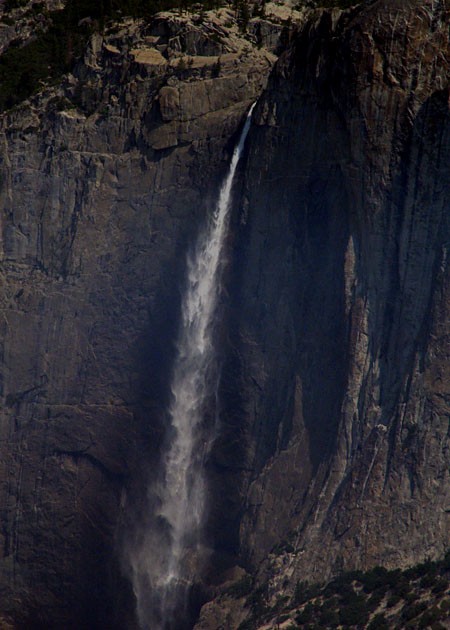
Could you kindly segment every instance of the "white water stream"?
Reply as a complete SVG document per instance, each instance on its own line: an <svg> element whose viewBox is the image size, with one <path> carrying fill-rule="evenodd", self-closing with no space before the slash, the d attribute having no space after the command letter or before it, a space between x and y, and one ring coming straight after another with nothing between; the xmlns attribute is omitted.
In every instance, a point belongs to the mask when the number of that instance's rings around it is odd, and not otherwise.
<svg viewBox="0 0 450 630"><path fill-rule="evenodd" d="M203 463L210 440L204 426L205 401L214 393L215 385L212 375L215 358L214 336L216 308L219 294L223 259L223 249L229 221L233 180L250 126L254 104L248 114L238 143L234 151L228 173L222 185L217 204L204 231L199 236L193 254L188 257L186 285L182 301L182 310L171 386L172 400L169 411L171 426L161 464L161 476L156 493L158 497L157 516L153 518L131 560L133 571L133 584L137 600L139 622L144 630L170 630L183 626L182 619L191 587L202 563L202 537L205 517L205 486Z"/></svg>

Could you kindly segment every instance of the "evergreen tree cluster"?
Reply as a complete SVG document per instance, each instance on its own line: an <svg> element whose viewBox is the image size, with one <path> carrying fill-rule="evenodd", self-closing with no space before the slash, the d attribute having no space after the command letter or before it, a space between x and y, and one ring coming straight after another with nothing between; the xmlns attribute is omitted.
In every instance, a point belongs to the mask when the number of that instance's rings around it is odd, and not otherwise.
<svg viewBox="0 0 450 630"><path fill-rule="evenodd" d="M157 12L171 9L188 10L193 4L198 4L198 0L69 0L63 10L47 12L44 5L39 2L31 3L26 0L7 0L2 18L4 23L10 23L10 10L29 5L28 14L43 13L51 25L47 30L35 33L34 37L24 45L20 42L11 45L0 57L0 111L10 109L34 93L44 84L55 82L65 73L70 71L83 52L89 37L93 32L102 30L108 21L126 16L148 19ZM201 3L206 9L217 7L217 0L206 0Z"/></svg>
<svg viewBox="0 0 450 630"><path fill-rule="evenodd" d="M288 622L287 630L324 630L343 628L374 630L390 630L394 628L444 630L450 618L450 551L438 562L427 561L405 570L389 570L379 566L365 572L359 571L346 572L326 584L310 584L304 581L298 581L292 598L280 596L274 605L269 603L269 590L267 582L255 589L249 578L244 578L228 590L230 597L246 597L246 605L252 612L237 630L255 630L264 623L273 622L277 624Z"/></svg>

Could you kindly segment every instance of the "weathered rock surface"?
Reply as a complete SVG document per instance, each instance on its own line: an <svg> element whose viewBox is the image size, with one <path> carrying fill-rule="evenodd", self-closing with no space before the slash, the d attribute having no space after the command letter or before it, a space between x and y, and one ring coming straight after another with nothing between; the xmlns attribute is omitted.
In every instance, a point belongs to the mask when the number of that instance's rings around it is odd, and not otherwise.
<svg viewBox="0 0 450 630"><path fill-rule="evenodd" d="M130 21L108 34L94 36L84 60L59 88L51 88L7 114L1 120L1 301L0 592L2 623L22 628L132 628L133 613L128 584L122 584L114 544L124 487L142 472L139 458L148 459L157 448L158 430L167 397L167 372L170 362L186 248L217 189L245 111L261 92L274 57L241 39L236 31L228 35L218 18L208 17L200 24L167 14L148 24Z"/></svg>
<svg viewBox="0 0 450 630"><path fill-rule="evenodd" d="M320 580L343 569L365 568L378 564L395 567L442 555L449 542L449 475L450 357L449 334L450 151L448 11L444 3L378 1L347 13L327 12L298 31L290 48L277 63L267 89L258 104L246 171L240 223L236 223L236 263L232 272L233 300L230 316L231 337L223 383L225 406L224 444L232 441L239 426L240 448L229 475L240 469L241 493L235 493L236 514L242 509L239 537L243 562L268 585L274 599L303 579ZM204 611L198 628L217 628L218 612L210 605Z"/></svg>
<svg viewBox="0 0 450 630"><path fill-rule="evenodd" d="M30 0L12 10L7 7L4 2L0 4L0 53L3 53L10 45L19 46L37 34L46 31L50 25L51 21L46 13L49 11L56 11L62 9L65 4L64 0L42 0L39 2L33 2Z"/></svg>
<svg viewBox="0 0 450 630"><path fill-rule="evenodd" d="M293 34L256 109L245 170L240 171L241 200L237 205L228 246L227 298L222 313L223 367L218 398L223 428L208 464L211 503L209 533L217 554L212 560L212 577L238 563L267 584L274 599L282 592L291 592L299 579L322 579L347 567L405 566L442 553L448 543L450 506L448 468L450 278L448 273L449 207L448 15L445 2L379 0L346 13L326 11ZM186 251L217 191L245 111L261 93L275 56L251 42L275 48L280 24L252 23L250 39L242 39L228 9L218 17L161 15L150 23L128 21L92 39L82 64L56 88L49 88L2 118L0 132L1 267L0 382L0 626L7 628L135 628L132 594L119 568L119 532L128 526L130 497L140 497L157 451L167 408L168 384ZM205 606L198 628L233 628L246 618L245 602L225 597Z"/></svg>

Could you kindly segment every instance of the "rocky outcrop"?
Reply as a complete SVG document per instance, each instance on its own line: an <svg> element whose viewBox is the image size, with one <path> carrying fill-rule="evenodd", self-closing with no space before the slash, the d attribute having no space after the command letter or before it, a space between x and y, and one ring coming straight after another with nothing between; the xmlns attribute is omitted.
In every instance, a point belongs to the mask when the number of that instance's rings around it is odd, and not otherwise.
<svg viewBox="0 0 450 630"><path fill-rule="evenodd" d="M248 587L248 571L267 589L269 599L293 591L299 579L320 580L349 567L404 566L441 554L448 542L449 294L448 247L450 242L449 207L448 17L445 2L377 0L347 12L322 11L301 28L288 33L281 22L252 21L244 38L230 10L182 17L164 13L150 22L126 20L92 37L83 61L56 87L50 87L2 117L0 132L1 265L0 560L0 626L15 628L135 628L132 592L120 569L121 536L137 517L145 522L140 500L156 460L166 418L168 385L186 252L216 194L245 112L263 91L275 55L278 33L287 47L256 107L245 166L238 175L239 198L232 219L221 323L220 435L206 465L210 484L208 537L214 549L209 577L216 584L237 577ZM236 627L250 614L245 600L226 596L205 606L198 628Z"/></svg>
<svg viewBox="0 0 450 630"><path fill-rule="evenodd" d="M38 34L47 31L51 23L49 12L61 10L66 3L62 0L42 0L38 2L34 2L30 1L22 3L12 3L14 8L10 8L7 2L3 2L0 6L0 54L4 52L9 46L13 45L17 47L22 45Z"/></svg>
<svg viewBox="0 0 450 630"><path fill-rule="evenodd" d="M236 223L236 263L231 274L233 301L230 314L231 337L223 383L225 406L224 444L233 441L239 425L240 452L228 473L231 478L240 469L241 489L233 498L242 511L239 536L242 561L274 595L292 591L299 579L321 580L344 569L409 565L429 557L440 557L449 542L449 381L448 311L450 303L448 258L449 230L449 134L448 13L443 3L380 1L345 13L327 11L298 31L290 48L278 62L265 93L258 103L245 177L241 216ZM210 607L198 627L209 627L207 617L220 618Z"/></svg>
<svg viewBox="0 0 450 630"><path fill-rule="evenodd" d="M237 27L228 34L222 23L231 18L225 10L222 18L206 14L201 23L167 14L148 23L130 21L92 39L83 62L56 88L50 88L4 116L1 125L1 247L2 319L1 328L0 583L2 623L22 628L125 628L133 625L133 604L127 584L121 582L116 536L121 503L131 478L144 491L142 460L148 461L157 449L160 424L168 394L166 384L179 308L179 292L187 245L191 242L225 169L244 114L262 90L274 56L240 38Z"/></svg>

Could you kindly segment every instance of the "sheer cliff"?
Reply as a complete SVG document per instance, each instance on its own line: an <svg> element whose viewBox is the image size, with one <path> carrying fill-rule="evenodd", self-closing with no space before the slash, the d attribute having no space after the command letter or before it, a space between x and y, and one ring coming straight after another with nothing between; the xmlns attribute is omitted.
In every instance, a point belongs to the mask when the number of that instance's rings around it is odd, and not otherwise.
<svg viewBox="0 0 450 630"><path fill-rule="evenodd" d="M185 253L225 171L243 115L261 91L275 56L241 37L232 17L202 19L202 23L168 14L148 22L130 20L92 37L84 58L58 87L50 87L2 116L1 128L1 299L2 303L0 507L0 582L2 623L27 628L123 628L133 621L133 608L122 618L119 593L131 589L120 582L120 543L115 544L125 485L145 494L145 481L157 454L168 396L167 383L179 310L179 294ZM223 22L231 19L234 24L225 29Z"/></svg>
<svg viewBox="0 0 450 630"><path fill-rule="evenodd" d="M300 535L300 552L315 549L329 568L334 547L336 567L346 563L347 544L351 562L401 564L442 550L448 530L448 442L448 275L449 209L448 15L439 4L378 2L368 9L334 19L329 13L300 32L275 70L266 93L259 102L245 180L244 208L238 230L239 267L233 280L239 291L236 324L231 327L246 380L239 390L252 393L243 402L256 412L249 416L251 460L259 480L251 484L242 528L251 557L261 557L271 548L270 532L276 530L276 517L303 513L309 523L314 513L314 528ZM293 489L289 502L277 492L280 482ZM321 539L320 548L309 538Z"/></svg>
<svg viewBox="0 0 450 630"><path fill-rule="evenodd" d="M225 415L229 420L231 442L237 429L247 446L244 466L240 457L234 465L244 472L240 544L244 564L267 588L272 604L281 593L292 593L298 580L321 579L346 569L405 566L443 553L449 541L449 331L448 254L450 210L448 13L443 3L377 2L346 14L326 13L300 30L276 66L257 109L246 170L241 215L236 221L236 248L228 357L223 382ZM218 628L220 616L208 609L214 624Z"/></svg>
<svg viewBox="0 0 450 630"><path fill-rule="evenodd" d="M145 527L142 498L157 460L169 404L168 377L172 364L186 251L215 197L247 109L257 100L243 165L239 172L227 251L220 339L221 378L215 401L220 417L219 436L205 467L209 485L208 541L213 548L209 578L216 583L246 571L275 598L293 592L299 579L322 580L347 568L403 567L444 553L449 539L450 290L447 255L450 242L450 163L448 6L444 0L376 0L346 11L323 10L288 32L264 18L255 21L244 39L229 10L194 17L165 14L148 21L128 20L92 37L83 59L58 86L49 87L1 117L1 277L0 622L5 628L136 628L133 595L121 565L124 540L137 521ZM246 601L222 596L203 607L200 628L236 628L250 613ZM280 31L285 50L275 63Z"/></svg>

